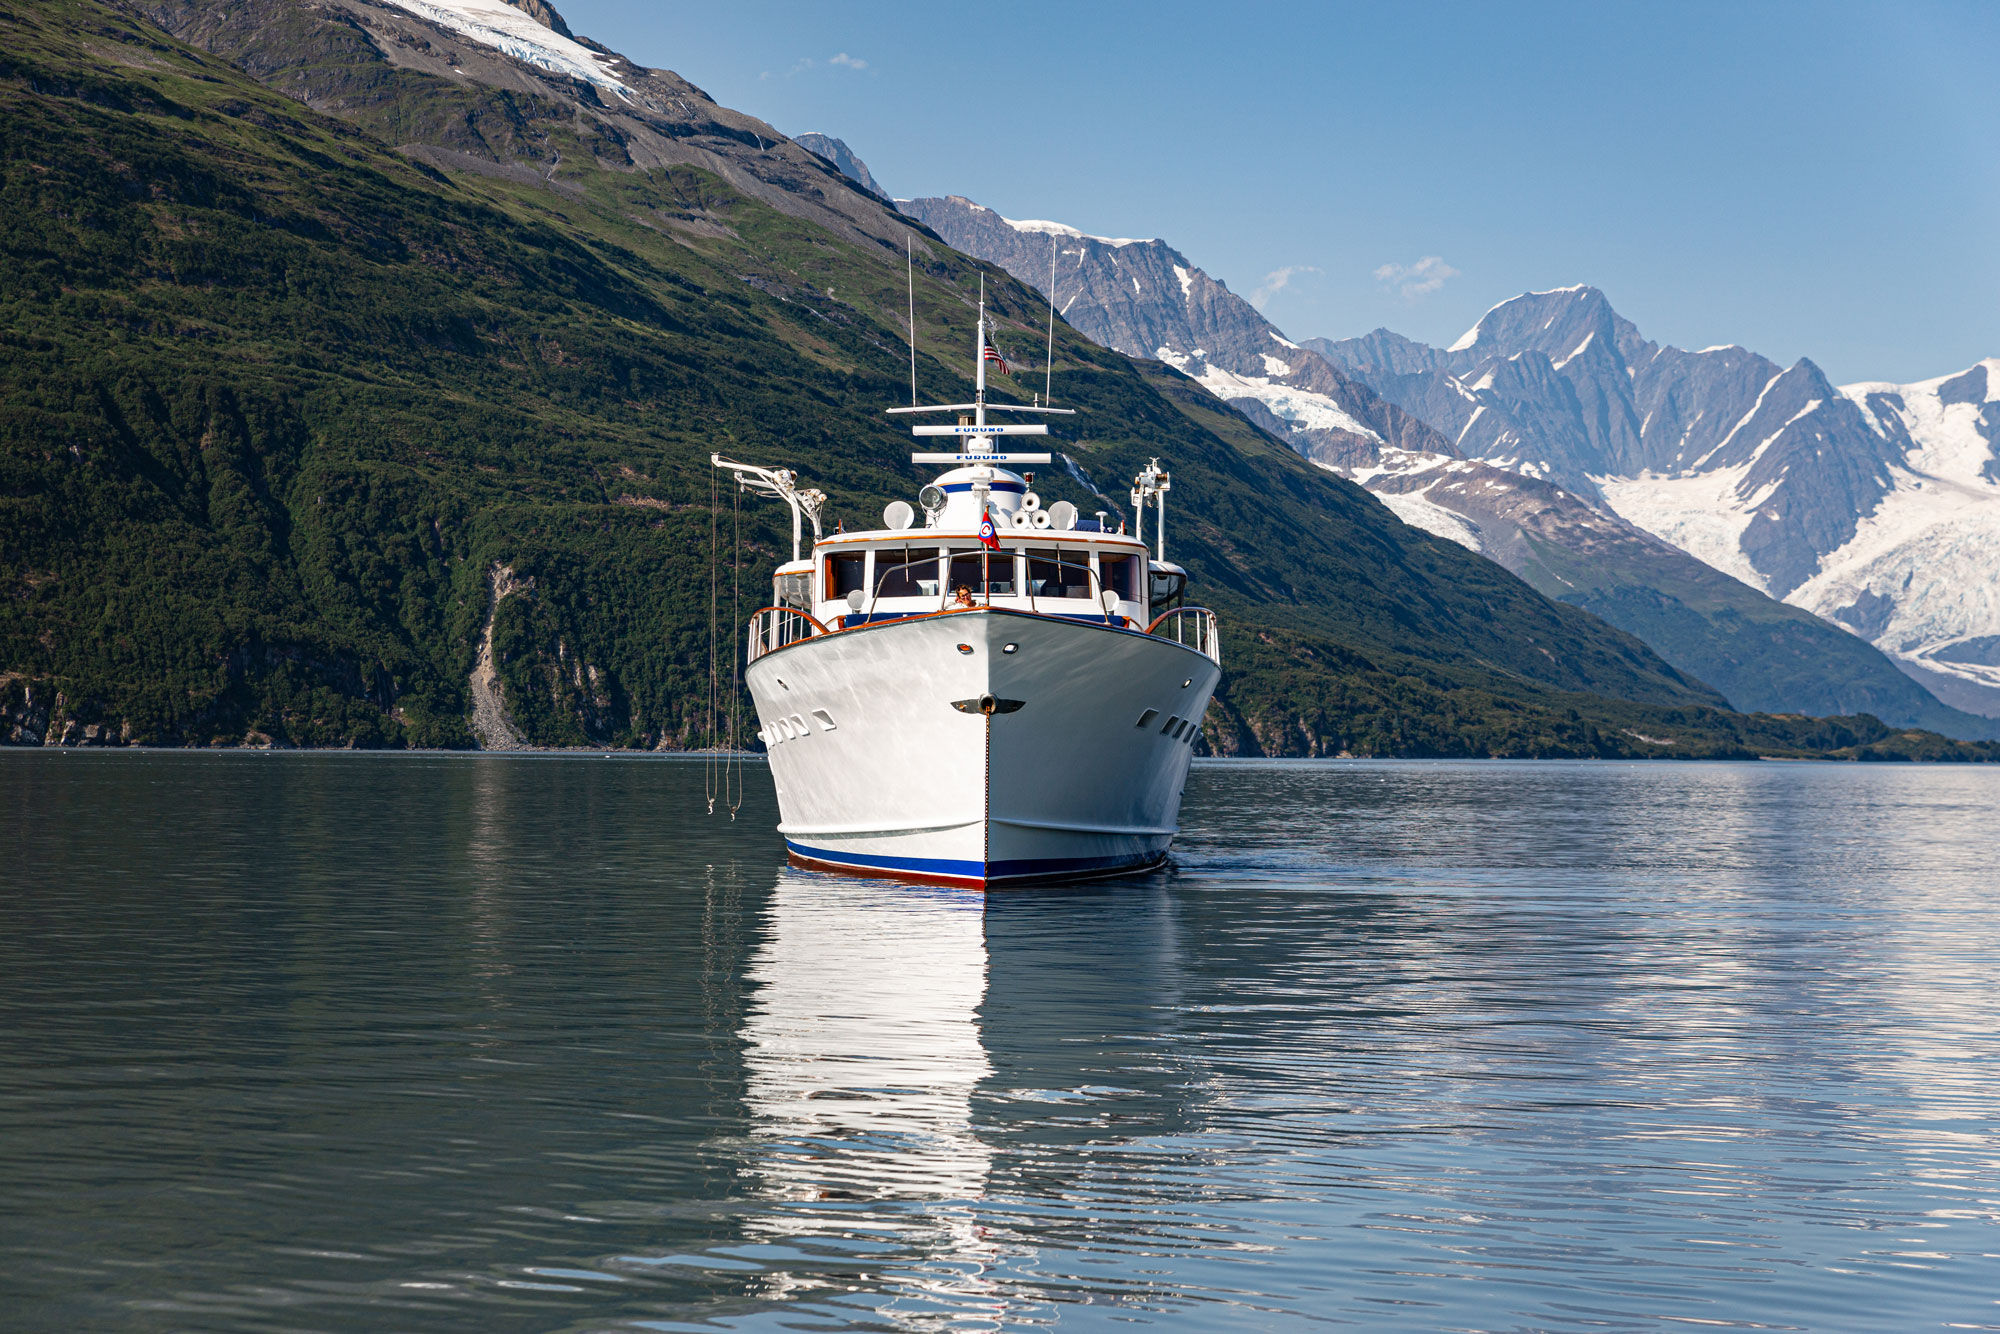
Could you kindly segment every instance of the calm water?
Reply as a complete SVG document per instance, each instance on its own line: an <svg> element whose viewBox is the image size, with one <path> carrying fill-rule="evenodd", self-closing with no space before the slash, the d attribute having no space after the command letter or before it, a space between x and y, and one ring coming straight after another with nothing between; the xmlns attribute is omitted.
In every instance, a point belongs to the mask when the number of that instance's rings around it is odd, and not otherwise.
<svg viewBox="0 0 2000 1334"><path fill-rule="evenodd" d="M2000 771L1909 767L1322 764L1198 768L1174 870L1114 886L976 897L791 871L780 862L767 776L755 768L739 821L703 815L701 766L650 760L8 753L0 763L0 1325L12 1330L881 1328L966 1331L1026 1325L1620 1330L1680 1325L1880 1330L2000 1325Z"/></svg>

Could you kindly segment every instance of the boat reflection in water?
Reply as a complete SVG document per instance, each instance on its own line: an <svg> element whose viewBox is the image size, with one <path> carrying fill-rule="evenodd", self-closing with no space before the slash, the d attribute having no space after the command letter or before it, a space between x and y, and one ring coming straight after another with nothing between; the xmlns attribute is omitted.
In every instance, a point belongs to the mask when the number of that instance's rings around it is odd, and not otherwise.
<svg viewBox="0 0 2000 1334"><path fill-rule="evenodd" d="M1157 885L1007 893L927 891L792 870L777 885L748 974L755 988L743 1031L750 1146L743 1169L754 1183L745 1193L767 1202L745 1221L770 1278L762 1298L807 1297L784 1273L784 1254L852 1255L860 1290L842 1297L887 1318L1013 1321L1055 1311L1058 1297L1035 1264L1040 1249L1086 1221L1050 1204L1103 1190L1102 1174L1155 1178L1144 1194L1166 1188L1159 1162L1126 1163L1134 1142L1186 1130L1190 1079L1175 1048L1178 942L1169 901ZM1118 1220L1118 1232L1154 1230L1135 1218ZM1052 1180L1079 1171L1093 1180Z"/></svg>
<svg viewBox="0 0 2000 1334"><path fill-rule="evenodd" d="M984 1244L971 1206L984 1195L992 1152L973 1131L972 1095L991 1072L976 1023L987 980L979 893L911 888L791 871L777 885L748 975L754 990L744 1028L747 1106L751 1116L750 1192L776 1206L751 1218L748 1231L765 1239L836 1245L887 1260L950 1256L950 1266L903 1271L895 1285L969 1312L989 1305L979 1283Z"/></svg>

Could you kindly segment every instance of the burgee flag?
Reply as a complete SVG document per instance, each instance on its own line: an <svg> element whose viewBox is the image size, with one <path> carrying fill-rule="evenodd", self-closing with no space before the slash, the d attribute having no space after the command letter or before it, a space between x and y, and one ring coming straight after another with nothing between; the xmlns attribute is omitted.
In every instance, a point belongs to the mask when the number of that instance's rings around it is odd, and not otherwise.
<svg viewBox="0 0 2000 1334"><path fill-rule="evenodd" d="M978 537L982 544L995 551L999 549L994 525L990 513L982 519L978 533Z"/></svg>

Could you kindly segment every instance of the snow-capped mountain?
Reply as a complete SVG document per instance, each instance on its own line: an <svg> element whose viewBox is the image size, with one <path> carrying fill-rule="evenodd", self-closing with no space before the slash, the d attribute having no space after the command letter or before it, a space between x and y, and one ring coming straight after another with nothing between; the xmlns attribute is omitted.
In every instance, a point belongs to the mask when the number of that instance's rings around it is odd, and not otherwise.
<svg viewBox="0 0 2000 1334"><path fill-rule="evenodd" d="M1948 703L2000 715L2000 548L2000 359L1986 359L1960 374L1903 386L1870 382L1841 388L1886 439L1906 446L1889 471L1893 486L1845 544L1824 556L1817 572L1788 599L1839 622L1897 654L1908 669Z"/></svg>
<svg viewBox="0 0 2000 1334"><path fill-rule="evenodd" d="M1876 714L1889 722L1971 736L2000 730L1945 705L1868 644L1778 596L1811 578L1820 548L1844 542L1887 487L1890 450L1857 405L1832 387L1809 361L1787 370L1737 346L1691 353L1649 342L1592 287L1526 295L1496 307L1450 349L1434 349L1383 329L1355 340L1294 342L1165 241L1093 236L1057 222L1012 220L961 197L897 202L955 247L996 263L1048 294L1075 327L1108 347L1168 362L1311 459L1362 484L1406 522L1486 554L1549 596L1590 609L1753 711ZM1744 487L1745 512L1727 535L1689 522L1676 527L1632 497L1662 470L1689 471L1713 488ZM1606 500L1612 490L1627 498L1629 517Z"/></svg>
<svg viewBox="0 0 2000 1334"><path fill-rule="evenodd" d="M1288 340L1247 302L1162 240L1094 236L1058 222L1010 219L963 197L898 200L898 207L930 228L953 247L998 265L1052 298L1070 324L1104 346L1131 355L1166 361L1233 404L1251 404L1258 420L1311 458L1348 462L1371 462L1382 448L1449 450L1434 432L1313 352Z"/></svg>
<svg viewBox="0 0 2000 1334"><path fill-rule="evenodd" d="M1495 307L1450 348L1434 349L1381 330L1364 338L1308 344L1451 438L1458 453L1531 477L1548 479L1745 583L1846 627L1872 641L1949 704L2000 717L2000 602L1991 580L2000 542L2000 361L1917 385L1863 384L1836 389L1809 359L1784 368L1743 348L1728 345L1691 352L1649 342L1594 288L1576 287L1519 296Z"/></svg>

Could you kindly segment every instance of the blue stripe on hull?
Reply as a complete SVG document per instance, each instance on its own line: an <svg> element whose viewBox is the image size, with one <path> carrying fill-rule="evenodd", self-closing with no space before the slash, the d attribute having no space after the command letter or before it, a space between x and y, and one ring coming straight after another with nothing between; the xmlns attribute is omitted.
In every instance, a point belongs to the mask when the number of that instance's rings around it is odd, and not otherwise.
<svg viewBox="0 0 2000 1334"><path fill-rule="evenodd" d="M989 863L971 860L900 857L822 850L787 840L787 848L796 856L822 864L893 875L947 877L982 882L1009 879L1050 879L1110 874L1121 871L1151 868L1165 859L1164 851L1133 857L1022 859Z"/></svg>

